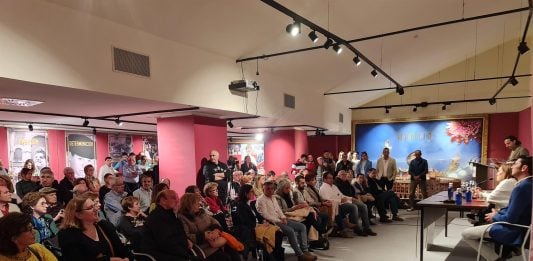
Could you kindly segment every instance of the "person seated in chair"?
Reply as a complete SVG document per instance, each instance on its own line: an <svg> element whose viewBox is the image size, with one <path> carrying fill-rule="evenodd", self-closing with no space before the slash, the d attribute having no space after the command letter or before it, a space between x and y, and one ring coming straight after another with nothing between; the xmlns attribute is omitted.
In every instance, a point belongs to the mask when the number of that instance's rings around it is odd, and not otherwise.
<svg viewBox="0 0 533 261"><path fill-rule="evenodd" d="M142 211L140 204L140 201L137 197L129 196L124 198L121 203L124 214L120 218L117 228L117 230L125 236L131 243L134 251L140 251L141 247L142 236L142 232L146 216Z"/></svg>
<svg viewBox="0 0 533 261"><path fill-rule="evenodd" d="M357 176L352 183L355 190L356 196L357 198L367 206L369 219L370 218L375 218L375 217L371 212L373 206L375 206L375 199L371 193L370 194L367 182L367 181L364 175L362 174L357 174Z"/></svg>
<svg viewBox="0 0 533 261"><path fill-rule="evenodd" d="M489 223L497 222L501 221L519 225L530 226L531 222L532 202L532 157L528 156L520 156L512 166L512 176L518 180L515 187L512 191L508 206L498 211L494 209L485 216L485 220ZM486 238L490 238L497 243L502 245L515 247L520 245L524 239L525 229L503 224L488 224L469 228L463 231L462 236L464 241L469 244L472 248L477 249L479 245L479 240ZM498 258L494 251L489 250L489 247L483 247L481 255L490 260L494 260Z"/></svg>
<svg viewBox="0 0 533 261"><path fill-rule="evenodd" d="M387 214L387 208L391 207L390 208L393 216L391 220L398 221L403 221L403 219L399 217L398 213L399 201L395 193L389 190L385 190L382 183L377 178L377 173L376 169L372 168L369 171L368 177L369 192L372 194L376 201L376 205L380 218L380 223L390 223L391 221Z"/></svg>
<svg viewBox="0 0 533 261"><path fill-rule="evenodd" d="M370 224L371 224L369 219L367 206L356 197L355 189L350 183L347 172L340 170L335 180L335 185L337 186L344 196L351 198L352 203L357 207L359 215L361 219L363 228L360 230L355 230L356 234L363 236L367 236L369 235L374 236L378 235L370 229Z"/></svg>

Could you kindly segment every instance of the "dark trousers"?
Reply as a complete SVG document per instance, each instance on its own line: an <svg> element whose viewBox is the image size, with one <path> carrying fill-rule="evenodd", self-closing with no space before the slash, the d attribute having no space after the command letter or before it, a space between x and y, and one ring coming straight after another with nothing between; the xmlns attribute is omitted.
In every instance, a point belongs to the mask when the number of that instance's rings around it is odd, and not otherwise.
<svg viewBox="0 0 533 261"><path fill-rule="evenodd" d="M381 183L384 189L391 191L393 190L394 180L389 180L388 178L382 177L380 180Z"/></svg>
<svg viewBox="0 0 533 261"><path fill-rule="evenodd" d="M419 179L418 181L413 179L412 178L410 185L409 193L410 207L413 208L415 207L415 193L418 185L422 194L423 199L427 198L426 180L424 179Z"/></svg>
<svg viewBox="0 0 533 261"><path fill-rule="evenodd" d="M308 232L312 225L320 234L327 232L326 231L326 227L329 221L329 218L327 214L317 212L317 216L315 219L315 214L311 212L309 214L303 222L306 226Z"/></svg>

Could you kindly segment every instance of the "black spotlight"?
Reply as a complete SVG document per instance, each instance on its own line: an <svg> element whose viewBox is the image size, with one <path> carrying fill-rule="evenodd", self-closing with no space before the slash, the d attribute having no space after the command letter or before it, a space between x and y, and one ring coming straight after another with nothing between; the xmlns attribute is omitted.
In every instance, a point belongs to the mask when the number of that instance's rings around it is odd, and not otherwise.
<svg viewBox="0 0 533 261"><path fill-rule="evenodd" d="M412 110L413 112L417 112L417 106L415 106Z"/></svg>
<svg viewBox="0 0 533 261"><path fill-rule="evenodd" d="M342 52L342 48L339 44L335 44L333 47L333 50L338 54L340 54Z"/></svg>
<svg viewBox="0 0 533 261"><path fill-rule="evenodd" d="M404 91L403 87L397 87L396 89L396 93L398 93L400 95L404 95Z"/></svg>
<svg viewBox="0 0 533 261"><path fill-rule="evenodd" d="M320 136L321 134L320 130L318 129L316 129L315 134L315 136Z"/></svg>
<svg viewBox="0 0 533 261"><path fill-rule="evenodd" d="M333 40L332 40L329 38L328 37L325 43L324 42L324 47L325 49L329 49L329 47L333 44Z"/></svg>
<svg viewBox="0 0 533 261"><path fill-rule="evenodd" d="M515 86L519 83L517 79L513 76L509 78L509 83L510 83L514 86Z"/></svg>
<svg viewBox="0 0 533 261"><path fill-rule="evenodd" d="M233 128L234 126L234 125L230 119L227 123L228 127Z"/></svg>
<svg viewBox="0 0 533 261"><path fill-rule="evenodd" d="M441 108L443 111L446 110L447 106L446 104L443 104L442 108Z"/></svg>
<svg viewBox="0 0 533 261"><path fill-rule="evenodd" d="M232 142L233 142L233 138L231 137L229 137L229 141Z"/></svg>
<svg viewBox="0 0 533 261"><path fill-rule="evenodd" d="M89 121L86 117L82 125L83 127L87 127L89 125Z"/></svg>
<svg viewBox="0 0 533 261"><path fill-rule="evenodd" d="M361 63L361 59L357 56L353 58L353 62L357 65L355 66L359 66Z"/></svg>
<svg viewBox="0 0 533 261"><path fill-rule="evenodd" d="M377 77L378 73L375 69L371 71L371 75L375 78Z"/></svg>
<svg viewBox="0 0 533 261"><path fill-rule="evenodd" d="M316 31L311 31L308 35L308 37L313 41L311 42L316 43L318 40L318 35L317 37Z"/></svg>
<svg viewBox="0 0 533 261"><path fill-rule="evenodd" d="M299 23L295 21L294 23L287 25L286 29L287 33L288 33L293 36L297 36L301 32L301 28L300 23Z"/></svg>
<svg viewBox="0 0 533 261"><path fill-rule="evenodd" d="M118 126L122 126L123 124L120 120L119 116L115 121L115 122Z"/></svg>
<svg viewBox="0 0 533 261"><path fill-rule="evenodd" d="M489 99L488 101L490 105L494 105L496 103L496 99L494 98Z"/></svg>
<svg viewBox="0 0 533 261"><path fill-rule="evenodd" d="M93 135L96 135L97 133L97 132L96 128L93 128L92 131Z"/></svg>
<svg viewBox="0 0 533 261"><path fill-rule="evenodd" d="M529 51L529 47L528 47L526 42L521 42L518 47L518 49L520 53L520 54L524 54Z"/></svg>
<svg viewBox="0 0 533 261"><path fill-rule="evenodd" d="M35 130L34 129L32 124L29 124L28 126L28 130L31 131Z"/></svg>
<svg viewBox="0 0 533 261"><path fill-rule="evenodd" d="M390 112L388 107L385 107L385 113L387 114L391 113Z"/></svg>

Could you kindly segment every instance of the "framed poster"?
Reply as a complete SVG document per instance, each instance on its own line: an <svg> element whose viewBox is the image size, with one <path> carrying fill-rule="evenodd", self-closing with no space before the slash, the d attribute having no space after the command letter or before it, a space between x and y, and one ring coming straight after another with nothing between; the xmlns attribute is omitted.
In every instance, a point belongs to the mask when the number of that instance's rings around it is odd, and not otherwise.
<svg viewBox="0 0 533 261"><path fill-rule="evenodd" d="M148 160L152 160L157 153L158 153L157 136L142 136L143 144L143 151Z"/></svg>
<svg viewBox="0 0 533 261"><path fill-rule="evenodd" d="M96 163L96 156L95 135L91 134L83 133L76 133L66 132L66 144L67 162L67 166L68 166L74 169L76 179L85 177L84 168L87 165L92 164L96 171L97 168Z"/></svg>
<svg viewBox="0 0 533 261"><path fill-rule="evenodd" d="M133 140L131 135L119 134L109 134L108 137L109 153L113 160L113 162L117 162L120 161L121 155L123 153L131 153L133 150Z"/></svg>
<svg viewBox="0 0 533 261"><path fill-rule="evenodd" d="M480 116L469 116L453 118L431 118L412 120L400 120L385 122L353 122L352 139L354 149L360 153L366 151L373 164L380 158L384 147L389 148L391 157L396 158L399 170L407 172L409 163L415 150L421 150L423 158L427 159L431 175L438 177L456 178L466 181L471 180L474 169L469 163L473 161L486 163L488 117L485 115Z"/></svg>
<svg viewBox="0 0 533 261"><path fill-rule="evenodd" d="M236 157L239 163L239 167L244 161L245 156L250 156L251 162L256 165L258 170L264 168L264 143L240 142L232 142L228 144L228 155Z"/></svg>
<svg viewBox="0 0 533 261"><path fill-rule="evenodd" d="M22 129L8 128L8 134L9 160L10 172L13 174L14 178L18 177L18 174L23 167L26 161L30 159L34 162L36 171L33 175L38 175L41 169L49 165L49 160L47 138L47 131L30 131L26 129Z"/></svg>

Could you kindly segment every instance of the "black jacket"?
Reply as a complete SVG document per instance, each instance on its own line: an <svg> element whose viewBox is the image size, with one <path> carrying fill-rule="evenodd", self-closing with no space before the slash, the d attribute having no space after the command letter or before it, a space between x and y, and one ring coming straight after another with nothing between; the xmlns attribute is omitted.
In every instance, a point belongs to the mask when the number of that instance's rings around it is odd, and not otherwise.
<svg viewBox="0 0 533 261"><path fill-rule="evenodd" d="M341 179L337 178L336 178L334 183L344 195L344 196L351 197L355 197L356 195L355 190L349 181L342 181Z"/></svg>
<svg viewBox="0 0 533 261"><path fill-rule="evenodd" d="M172 210L167 210L158 205L150 214L144 224L143 239L142 247L143 251L153 256L156 260L161 261L190 260L191 256L188 247L187 236L184 229L183 224L176 216Z"/></svg>
<svg viewBox="0 0 533 261"><path fill-rule="evenodd" d="M369 192L375 197L384 192L383 189L384 188L383 184L379 181L375 179L373 179L369 177L368 180L368 192Z"/></svg>

